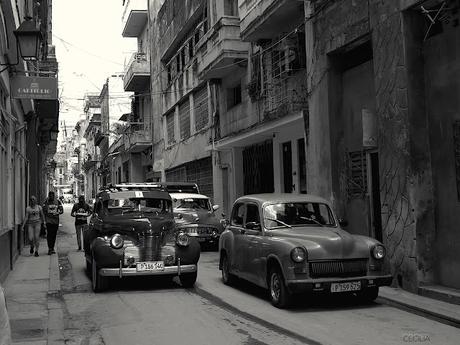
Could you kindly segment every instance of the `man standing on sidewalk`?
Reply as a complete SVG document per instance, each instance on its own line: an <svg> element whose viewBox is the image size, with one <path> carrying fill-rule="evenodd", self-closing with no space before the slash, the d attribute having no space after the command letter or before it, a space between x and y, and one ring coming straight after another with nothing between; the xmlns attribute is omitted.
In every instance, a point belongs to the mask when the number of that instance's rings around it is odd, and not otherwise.
<svg viewBox="0 0 460 345"><path fill-rule="evenodd" d="M59 225L59 215L63 213L63 207L61 202L55 197L55 193L53 191L49 191L48 197L45 201L43 205L43 211L45 215L46 219L47 235L48 251L48 255L54 254L56 253L54 249L58 229Z"/></svg>
<svg viewBox="0 0 460 345"><path fill-rule="evenodd" d="M78 201L78 203L74 204L71 212L71 216L76 218L75 221L75 226L77 238L78 250L82 250L81 240L81 236L83 229L87 224L87 217L91 214L91 210L90 206L86 203L83 195L80 195Z"/></svg>

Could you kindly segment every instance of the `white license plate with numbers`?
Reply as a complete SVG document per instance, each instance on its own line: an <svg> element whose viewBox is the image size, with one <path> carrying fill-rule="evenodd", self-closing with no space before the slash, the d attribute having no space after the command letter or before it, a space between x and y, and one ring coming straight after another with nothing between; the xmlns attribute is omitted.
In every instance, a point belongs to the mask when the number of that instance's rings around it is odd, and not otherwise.
<svg viewBox="0 0 460 345"><path fill-rule="evenodd" d="M153 261L151 262L138 262L136 265L136 271L140 272L143 271L164 271L164 262L162 261Z"/></svg>
<svg viewBox="0 0 460 345"><path fill-rule="evenodd" d="M355 282L333 283L331 285L331 291L332 293L336 292L340 292L357 291L361 290L361 284L360 280Z"/></svg>

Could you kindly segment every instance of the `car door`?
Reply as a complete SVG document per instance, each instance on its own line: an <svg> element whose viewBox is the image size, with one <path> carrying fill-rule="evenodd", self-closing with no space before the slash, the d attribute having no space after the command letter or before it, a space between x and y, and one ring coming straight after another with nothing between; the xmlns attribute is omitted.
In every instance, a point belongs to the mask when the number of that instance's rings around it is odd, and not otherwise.
<svg viewBox="0 0 460 345"><path fill-rule="evenodd" d="M233 234L233 245L232 252L230 256L231 270L236 274L243 277L244 273L244 265L245 261L241 258L245 256L248 249L248 246L246 242L247 239L245 233L244 224L246 209L245 203L238 203L234 205L230 221L229 229Z"/></svg>
<svg viewBox="0 0 460 345"><path fill-rule="evenodd" d="M262 235L261 219L260 218L259 207L256 203L248 202L246 205L245 220L244 224L245 230L244 237L245 235L245 243L247 247L246 255L242 258L244 261L243 266L249 280L256 284L259 284L261 269L261 249L262 243L261 239Z"/></svg>

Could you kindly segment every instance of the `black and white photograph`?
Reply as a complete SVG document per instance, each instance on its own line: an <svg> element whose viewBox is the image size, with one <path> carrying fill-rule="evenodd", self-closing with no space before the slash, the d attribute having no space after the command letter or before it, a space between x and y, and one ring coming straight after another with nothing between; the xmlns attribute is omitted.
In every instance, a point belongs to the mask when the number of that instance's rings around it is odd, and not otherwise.
<svg viewBox="0 0 460 345"><path fill-rule="evenodd" d="M460 184L460 0L0 0L0 345L456 345L460 344Z"/></svg>

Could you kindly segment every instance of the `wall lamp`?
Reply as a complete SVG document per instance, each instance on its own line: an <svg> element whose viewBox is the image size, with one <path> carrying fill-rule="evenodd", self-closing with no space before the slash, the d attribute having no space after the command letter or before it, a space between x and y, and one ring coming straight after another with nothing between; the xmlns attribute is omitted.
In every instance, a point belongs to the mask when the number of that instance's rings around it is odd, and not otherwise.
<svg viewBox="0 0 460 345"><path fill-rule="evenodd" d="M35 22L31 18L27 18L26 20L21 23L19 27L15 30L13 32L16 38L16 51L17 51L15 63L10 63L0 64L1 65L6 67L0 70L0 73L12 66L19 65L19 55L26 61L32 61L38 59L39 55L40 44L42 40L42 35L40 30L36 26Z"/></svg>

